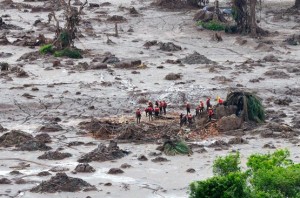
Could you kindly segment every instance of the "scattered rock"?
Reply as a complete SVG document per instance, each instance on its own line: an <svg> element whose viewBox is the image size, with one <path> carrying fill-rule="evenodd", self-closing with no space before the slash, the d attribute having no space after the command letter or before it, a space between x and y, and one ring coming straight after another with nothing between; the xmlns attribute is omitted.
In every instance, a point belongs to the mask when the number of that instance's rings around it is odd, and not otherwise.
<svg viewBox="0 0 300 198"><path fill-rule="evenodd" d="M47 151L53 149L49 146L48 146L43 142L41 142L37 140L29 140L25 142L21 144L20 143L18 150L25 151L36 151L38 150L43 151Z"/></svg>
<svg viewBox="0 0 300 198"><path fill-rule="evenodd" d="M216 140L216 141L209 145L208 147L218 148L227 150L230 146L230 145L222 140Z"/></svg>
<svg viewBox="0 0 300 198"><path fill-rule="evenodd" d="M4 128L0 123L0 132L4 132L8 130L9 129Z"/></svg>
<svg viewBox="0 0 300 198"><path fill-rule="evenodd" d="M290 78L290 76L284 72L283 71L275 70L268 70L270 71L266 71L264 74L267 76L270 76L271 78L278 79L285 79Z"/></svg>
<svg viewBox="0 0 300 198"><path fill-rule="evenodd" d="M98 147L92 151L82 156L78 161L78 162L83 163L88 163L92 161L97 161L101 162L113 160L121 158L127 155L129 153L125 151L120 149L119 148L116 142L112 141L111 141L108 147L107 147L103 144L102 143L98 145Z"/></svg>
<svg viewBox="0 0 300 198"><path fill-rule="evenodd" d="M135 16L140 14L138 12L135 8L136 7L130 7L129 11L129 15L130 14Z"/></svg>
<svg viewBox="0 0 300 198"><path fill-rule="evenodd" d="M143 45L144 47L149 48L152 46L154 46L158 44L158 41L156 40L151 40L153 41L148 41Z"/></svg>
<svg viewBox="0 0 300 198"><path fill-rule="evenodd" d="M202 55L197 52L195 52L191 54L182 59L180 59L182 63L189 64L216 64L214 63L216 62L212 61L203 55Z"/></svg>
<svg viewBox="0 0 300 198"><path fill-rule="evenodd" d="M300 44L300 35L295 35L295 34L291 36L284 41L286 42L290 45L295 45L293 46L298 45Z"/></svg>
<svg viewBox="0 0 300 198"><path fill-rule="evenodd" d="M287 106L292 102L293 102L291 98L287 97L283 98L279 98L274 101L275 104L280 105Z"/></svg>
<svg viewBox="0 0 300 198"><path fill-rule="evenodd" d="M25 93L21 96L27 98L28 99L32 99L36 97L37 96L32 95L28 93Z"/></svg>
<svg viewBox="0 0 300 198"><path fill-rule="evenodd" d="M78 164L75 169L76 172L80 172L89 173L97 171L93 168L93 167L86 163L82 163L84 164Z"/></svg>
<svg viewBox="0 0 300 198"><path fill-rule="evenodd" d="M79 141L72 141L74 142L69 142L68 145L68 147L75 146L85 145L84 144L86 143Z"/></svg>
<svg viewBox="0 0 300 198"><path fill-rule="evenodd" d="M142 64L141 60L129 60L127 61L122 61L114 64L115 68L122 68L126 69L131 68L135 68L141 65Z"/></svg>
<svg viewBox="0 0 300 198"><path fill-rule="evenodd" d="M45 143L51 143L52 141L50 135L46 133L43 133L36 135L35 138L36 139L40 142Z"/></svg>
<svg viewBox="0 0 300 198"><path fill-rule="evenodd" d="M165 78L167 80L177 80L181 79L181 74L170 73L166 75Z"/></svg>
<svg viewBox="0 0 300 198"><path fill-rule="evenodd" d="M147 161L149 159L144 155L140 155L138 158L139 161Z"/></svg>
<svg viewBox="0 0 300 198"><path fill-rule="evenodd" d="M234 105L224 106L226 105L220 105L216 107L215 112L216 118L219 119L225 116L229 116L236 113L237 107Z"/></svg>
<svg viewBox="0 0 300 198"><path fill-rule="evenodd" d="M0 184L11 184L12 182L12 181L6 178L1 178L0 180Z"/></svg>
<svg viewBox="0 0 300 198"><path fill-rule="evenodd" d="M111 168L108 172L108 174L120 174L124 173L124 171L118 168Z"/></svg>
<svg viewBox="0 0 300 198"><path fill-rule="evenodd" d="M99 63L97 64L91 64L89 68L90 69L94 70L107 69L108 68L107 64L103 63Z"/></svg>
<svg viewBox="0 0 300 198"><path fill-rule="evenodd" d="M195 169L191 168L190 168L186 170L186 172L191 173L195 173L196 172Z"/></svg>
<svg viewBox="0 0 300 198"><path fill-rule="evenodd" d="M117 15L113 15L113 16L107 18L107 21L112 22L120 22L118 23L122 22L126 22L127 20L125 17Z"/></svg>
<svg viewBox="0 0 300 198"><path fill-rule="evenodd" d="M282 124L271 122L272 123L268 123L266 126L266 128L267 128L273 131L278 132L290 132L294 130L289 126Z"/></svg>
<svg viewBox="0 0 300 198"><path fill-rule="evenodd" d="M69 153L62 153L58 151L50 151L46 152L42 155L38 157L38 159L42 159L55 160L60 160L73 156Z"/></svg>
<svg viewBox="0 0 300 198"><path fill-rule="evenodd" d="M51 177L51 179L47 181L43 181L42 183L35 187L30 190L30 192L39 193L49 193L62 192L75 192L88 189L94 189L96 188L83 180L78 178L69 177L64 173L57 173L55 176Z"/></svg>
<svg viewBox="0 0 300 198"><path fill-rule="evenodd" d="M151 161L156 163L161 162L165 162L169 161L169 160L163 157L157 157L151 160Z"/></svg>
<svg viewBox="0 0 300 198"><path fill-rule="evenodd" d="M231 138L228 142L228 144L248 144L249 143L248 140L245 139L241 137L233 137L235 138Z"/></svg>
<svg viewBox="0 0 300 198"><path fill-rule="evenodd" d="M42 177L51 175L51 173L47 171L41 171L43 172L39 172L37 175L37 176Z"/></svg>
<svg viewBox="0 0 300 198"><path fill-rule="evenodd" d="M238 43L240 45L245 45L248 41L245 39L241 37L237 37L236 39L236 43Z"/></svg>
<svg viewBox="0 0 300 198"><path fill-rule="evenodd" d="M179 46L174 44L175 43L169 42L165 43L161 42L159 44L158 42L159 48L160 50L165 51L171 52L172 51L179 51L183 49Z"/></svg>
<svg viewBox="0 0 300 198"><path fill-rule="evenodd" d="M120 62L119 58L118 58L114 55L108 52L109 53L105 53L105 57L103 58L102 63L110 64L114 64L118 62Z"/></svg>
<svg viewBox="0 0 300 198"><path fill-rule="evenodd" d="M39 128L40 133L41 132L55 132L63 130L63 129L60 125L52 123L49 123Z"/></svg>
<svg viewBox="0 0 300 198"><path fill-rule="evenodd" d="M275 145L272 143L268 143L264 145L263 148L276 149Z"/></svg>
<svg viewBox="0 0 300 198"><path fill-rule="evenodd" d="M212 78L212 80L221 82L222 83L232 82L232 79L227 78L224 76L214 76L216 77Z"/></svg>
<svg viewBox="0 0 300 198"><path fill-rule="evenodd" d="M13 171L12 171L8 174L13 175L21 175L23 174L19 171L15 170Z"/></svg>
<svg viewBox="0 0 300 198"><path fill-rule="evenodd" d="M56 166L52 168L48 171L55 172L64 172L69 171L69 168L64 167L60 166Z"/></svg>
<svg viewBox="0 0 300 198"><path fill-rule="evenodd" d="M264 61L269 62L279 62L278 58L277 58L273 55L272 54L265 56L263 59Z"/></svg>
<svg viewBox="0 0 300 198"><path fill-rule="evenodd" d="M0 137L0 147L10 147L15 146L17 147L22 144L30 140L33 140L33 136L31 134L18 130L12 130L11 132L7 133L6 133Z"/></svg>
<svg viewBox="0 0 300 198"><path fill-rule="evenodd" d="M15 180L15 184L25 184L29 182L24 179L20 178L19 178Z"/></svg>
<svg viewBox="0 0 300 198"><path fill-rule="evenodd" d="M240 129L242 125L242 119L238 117L234 114L230 116L225 116L220 119L217 123L217 127L220 132L224 132L232 130Z"/></svg>
<svg viewBox="0 0 300 198"><path fill-rule="evenodd" d="M126 163L125 163L121 165L120 168L125 169L133 167L132 166Z"/></svg>
<svg viewBox="0 0 300 198"><path fill-rule="evenodd" d="M104 186L112 186L112 183L105 183Z"/></svg>

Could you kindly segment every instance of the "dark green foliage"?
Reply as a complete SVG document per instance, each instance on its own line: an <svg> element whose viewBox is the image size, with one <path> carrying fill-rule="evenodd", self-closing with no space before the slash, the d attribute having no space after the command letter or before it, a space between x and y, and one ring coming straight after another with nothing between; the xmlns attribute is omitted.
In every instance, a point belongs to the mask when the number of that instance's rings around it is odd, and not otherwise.
<svg viewBox="0 0 300 198"><path fill-rule="evenodd" d="M261 102L257 97L253 95L248 95L250 96L247 96L248 115L250 120L258 122L263 122L265 119L265 115L263 106Z"/></svg>
<svg viewBox="0 0 300 198"><path fill-rule="evenodd" d="M235 153L237 154L230 154L224 157L218 157L214 162L213 167L213 171L214 175L221 176L225 176L233 172L239 172L240 170L240 166L239 168L240 162L240 158L239 153Z"/></svg>
<svg viewBox="0 0 300 198"><path fill-rule="evenodd" d="M165 142L163 146L163 150L166 155L170 155L173 156L177 154L191 154L192 152L188 145L182 140L178 140L180 141L169 141Z"/></svg>
<svg viewBox="0 0 300 198"><path fill-rule="evenodd" d="M57 57L67 57L77 59L82 58L82 56L79 50L67 48L64 49L59 51L55 51L54 56Z"/></svg>
<svg viewBox="0 0 300 198"><path fill-rule="evenodd" d="M71 40L72 40L70 35L69 35L67 31L63 31L65 32L61 32L59 36L59 39L62 46L62 48L66 48L66 47L70 46L70 44Z"/></svg>
<svg viewBox="0 0 300 198"><path fill-rule="evenodd" d="M249 119L249 120L257 122L263 122L265 119L265 111L260 99L254 94L253 93L245 92L232 92L227 96L226 100L226 104L229 105L236 105L238 108L243 110L243 111L247 112L247 116ZM246 101L246 104L243 102Z"/></svg>
<svg viewBox="0 0 300 198"><path fill-rule="evenodd" d="M238 172L234 173L229 173L229 174L225 176L221 176L213 177L204 181L199 181L191 183L190 188L191 193L190 194L190 198L244 198L248 197L248 195L246 185L246 174Z"/></svg>
<svg viewBox="0 0 300 198"><path fill-rule="evenodd" d="M241 172L239 166L239 154L233 155L232 154L226 157L217 159L214 163L214 174L219 175L206 180L194 182L190 185L190 198L237 198L241 197L246 198L300 198L300 164L294 164L289 158L289 150L278 150L271 154L257 154L251 155L248 159L247 165L248 169L244 172ZM216 174L215 172L215 167L218 168ZM234 165L234 168L230 167Z"/></svg>
<svg viewBox="0 0 300 198"><path fill-rule="evenodd" d="M52 54L54 52L53 45L51 44L47 44L42 46L41 46L40 50L39 50L41 54Z"/></svg>
<svg viewBox="0 0 300 198"><path fill-rule="evenodd" d="M215 20L212 20L208 22L199 21L198 20L197 25L200 25L204 28L210 30L217 31L221 31L225 30L225 26L224 24L220 22Z"/></svg>
<svg viewBox="0 0 300 198"><path fill-rule="evenodd" d="M227 25L225 28L225 32L231 34L238 33L238 29L236 25Z"/></svg>

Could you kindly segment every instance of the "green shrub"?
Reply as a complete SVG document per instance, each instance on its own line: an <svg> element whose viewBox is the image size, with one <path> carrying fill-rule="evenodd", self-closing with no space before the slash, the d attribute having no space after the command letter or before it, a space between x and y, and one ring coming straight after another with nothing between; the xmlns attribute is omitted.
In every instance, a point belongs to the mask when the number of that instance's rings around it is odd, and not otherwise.
<svg viewBox="0 0 300 198"><path fill-rule="evenodd" d="M213 167L213 171L214 175L223 176L230 174L228 173L236 172L240 171L240 166L239 168L240 162L240 157L239 153L235 153L237 154L230 154L224 157L218 157L214 162Z"/></svg>
<svg viewBox="0 0 300 198"><path fill-rule="evenodd" d="M190 184L190 198L244 198L248 197L248 190L246 184L246 174L240 173L241 172L237 172L235 173L229 173L228 175L224 176L216 176L211 178L204 181L197 181Z"/></svg>
<svg viewBox="0 0 300 198"><path fill-rule="evenodd" d="M174 141L176 142L170 141L168 141L164 143L163 148L164 153L167 155L173 156L177 154L191 154L192 152L188 145L182 140L178 141Z"/></svg>
<svg viewBox="0 0 300 198"><path fill-rule="evenodd" d="M212 20L208 22L198 21L197 23L198 27L200 25L205 29L216 31L221 31L225 30L225 24L224 24L220 22L215 20Z"/></svg>
<svg viewBox="0 0 300 198"><path fill-rule="evenodd" d="M64 57L62 56L76 59L82 58L82 56L79 50L67 48L64 49L59 51L55 51L54 56L57 57Z"/></svg>
<svg viewBox="0 0 300 198"><path fill-rule="evenodd" d="M249 119L258 122L263 122L265 119L265 114L263 106L261 102L258 98L253 95L251 95L247 97L247 106Z"/></svg>
<svg viewBox="0 0 300 198"><path fill-rule="evenodd" d="M53 47L53 45L51 44L48 44L41 46L39 51L40 51L41 54L52 54L54 52Z"/></svg>
<svg viewBox="0 0 300 198"><path fill-rule="evenodd" d="M238 166L240 161L239 154L234 155L232 154L226 157L215 160L213 170L216 176L203 181L197 181L190 184L190 198L237 198L241 197L246 198L300 198L300 164L295 164L288 158L290 154L288 150L278 150L271 154L257 154L251 155L248 159L247 165L248 169L246 171L242 172Z"/></svg>

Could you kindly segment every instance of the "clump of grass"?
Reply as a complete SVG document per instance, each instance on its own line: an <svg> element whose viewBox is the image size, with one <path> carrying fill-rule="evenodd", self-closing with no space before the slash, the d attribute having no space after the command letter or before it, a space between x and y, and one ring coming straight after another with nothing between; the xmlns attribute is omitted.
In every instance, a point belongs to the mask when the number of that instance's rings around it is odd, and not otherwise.
<svg viewBox="0 0 300 198"><path fill-rule="evenodd" d="M79 50L67 48L65 48L65 49L57 51L54 52L54 56L57 57L67 57L77 59L82 58L82 56Z"/></svg>
<svg viewBox="0 0 300 198"><path fill-rule="evenodd" d="M163 150L166 155L174 156L175 155L180 154L185 155L192 154L192 152L188 145L183 141L181 140L179 141L168 141L164 143Z"/></svg>
<svg viewBox="0 0 300 198"><path fill-rule="evenodd" d="M43 54L52 54L54 52L53 45L51 44L47 44L42 46L41 47L39 50L40 53Z"/></svg>
<svg viewBox="0 0 300 198"><path fill-rule="evenodd" d="M198 21L197 24L199 27L200 25L205 29L206 29L214 31L221 31L225 30L225 26L226 28L225 24L224 24L221 22L214 20L212 20L208 22Z"/></svg>

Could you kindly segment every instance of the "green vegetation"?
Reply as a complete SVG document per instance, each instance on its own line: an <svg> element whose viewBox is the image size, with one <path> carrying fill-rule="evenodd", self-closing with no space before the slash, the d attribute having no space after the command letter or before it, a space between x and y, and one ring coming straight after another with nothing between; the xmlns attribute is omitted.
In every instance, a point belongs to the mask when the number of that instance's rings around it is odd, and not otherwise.
<svg viewBox="0 0 300 198"><path fill-rule="evenodd" d="M170 141L165 142L163 148L164 153L167 155L173 156L177 154L191 154L192 152L188 145L182 140L174 142Z"/></svg>
<svg viewBox="0 0 300 198"><path fill-rule="evenodd" d="M221 31L225 30L225 24L221 22L214 20L212 20L208 22L198 21L197 24L199 26L201 25L203 28L214 31Z"/></svg>
<svg viewBox="0 0 300 198"><path fill-rule="evenodd" d="M82 58L82 56L79 50L67 48L65 48L65 49L57 51L55 51L54 56L57 57L64 57L62 56L76 59Z"/></svg>
<svg viewBox="0 0 300 198"><path fill-rule="evenodd" d="M82 56L79 50L76 49L66 48L62 50L55 50L52 44L46 44L41 47L39 51L40 51L41 54L54 54L55 57L67 57L77 59L82 58Z"/></svg>
<svg viewBox="0 0 300 198"><path fill-rule="evenodd" d="M240 158L239 153L235 153L237 154L230 154L227 156L223 158L222 157L218 157L214 162L213 167L213 171L214 175L223 176L225 176L229 174L230 173L239 172L240 170L239 163L240 165Z"/></svg>
<svg viewBox="0 0 300 198"><path fill-rule="evenodd" d="M54 52L53 45L51 44L47 44L42 46L41 46L40 50L39 50L41 54L52 54Z"/></svg>
<svg viewBox="0 0 300 198"><path fill-rule="evenodd" d="M288 158L290 154L287 150L278 150L271 154L257 154L251 155L248 159L247 166L248 168L242 172L239 166L240 160L239 153L217 158L214 163L214 172L215 176L203 181L197 181L190 184L190 198L254 198L300 198L300 164L295 164Z"/></svg>

